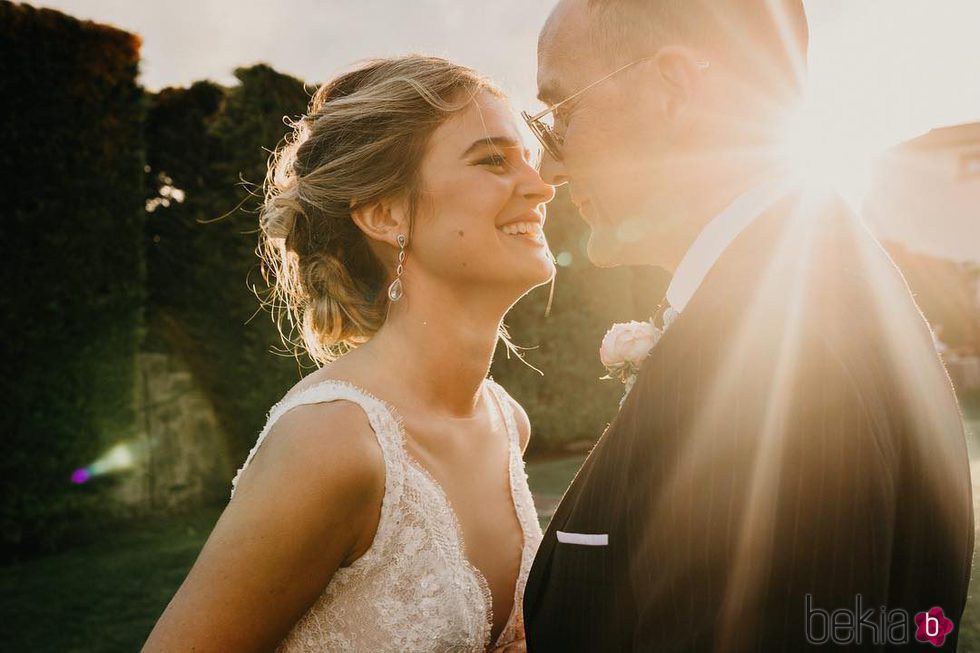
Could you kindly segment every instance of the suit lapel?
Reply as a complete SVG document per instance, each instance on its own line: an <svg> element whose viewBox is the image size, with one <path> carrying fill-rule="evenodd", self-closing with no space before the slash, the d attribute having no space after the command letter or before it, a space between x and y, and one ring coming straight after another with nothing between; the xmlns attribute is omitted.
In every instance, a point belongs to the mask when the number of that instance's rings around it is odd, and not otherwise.
<svg viewBox="0 0 980 653"><path fill-rule="evenodd" d="M689 313L705 314L706 307L699 306L730 294L730 290L742 295L749 291L765 256L760 253L768 252L770 241L778 231L778 224L791 212L790 205L797 200L791 196L776 203L750 225L729 245L709 272L685 309L657 343L644 363L642 371L655 366L657 360L672 349L694 345L689 337L685 337L686 325L685 315ZM573 515L586 483L598 482L603 473L616 473L611 468L591 469L597 464L610 436L615 436L617 415L610 426L604 431L566 490L546 530L535 557L526 583L523 604L526 615L533 613L551 572L553 552L557 543L556 530L563 530ZM623 406L625 408L629 402L648 399L631 392Z"/></svg>
<svg viewBox="0 0 980 653"><path fill-rule="evenodd" d="M542 588L542 581L550 571L553 550L557 542L556 531L564 526L581 490L582 483L576 482L583 478L583 470L593 462L598 443L590 453L579 469L563 495L556 510L551 519L540 544L528 576L525 587L524 606L525 610L534 605Z"/></svg>

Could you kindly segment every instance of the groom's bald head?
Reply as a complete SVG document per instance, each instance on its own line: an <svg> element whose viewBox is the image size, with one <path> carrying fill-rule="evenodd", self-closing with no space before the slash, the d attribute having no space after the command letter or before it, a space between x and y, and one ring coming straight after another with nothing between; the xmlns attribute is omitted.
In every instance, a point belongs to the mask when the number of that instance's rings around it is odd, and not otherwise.
<svg viewBox="0 0 980 653"><path fill-rule="evenodd" d="M554 184L568 183L569 195L591 228L589 257L599 265L642 262L671 267L696 231L741 180L777 163L783 120L802 97L808 33L802 0L560 0L539 36L537 70L539 98L545 105L562 104L547 115L552 130L541 168L543 179Z"/></svg>
<svg viewBox="0 0 980 653"><path fill-rule="evenodd" d="M675 44L693 47L722 63L736 76L774 91L799 92L804 81L808 43L808 25L802 0L561 0L541 33L542 44L562 32L578 32L578 48L587 47L591 55L596 55L606 62L604 69L652 54L665 45Z"/></svg>

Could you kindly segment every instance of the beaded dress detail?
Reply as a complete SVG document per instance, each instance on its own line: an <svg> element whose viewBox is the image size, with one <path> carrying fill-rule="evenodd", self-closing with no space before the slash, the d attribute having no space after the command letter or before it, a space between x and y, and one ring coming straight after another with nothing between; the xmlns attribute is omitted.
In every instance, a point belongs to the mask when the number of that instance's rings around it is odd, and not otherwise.
<svg viewBox="0 0 980 653"><path fill-rule="evenodd" d="M278 645L275 653L326 652L479 652L498 649L523 650L522 596L533 558L543 536L528 485L515 419L505 390L489 377L484 382L484 388L495 400L494 420L504 419L509 441L509 472L511 495L525 539L512 609L506 625L491 647L493 618L491 592L483 574L468 561L464 553L461 527L446 494L428 471L407 452L401 419L392 406L349 382L332 380L320 382L286 397L273 406L253 448L232 481L231 497L243 470L248 466L273 423L288 410L303 404L344 400L358 404L364 411L380 445L385 465L385 487L378 527L370 548L349 566L338 569L323 592Z"/></svg>

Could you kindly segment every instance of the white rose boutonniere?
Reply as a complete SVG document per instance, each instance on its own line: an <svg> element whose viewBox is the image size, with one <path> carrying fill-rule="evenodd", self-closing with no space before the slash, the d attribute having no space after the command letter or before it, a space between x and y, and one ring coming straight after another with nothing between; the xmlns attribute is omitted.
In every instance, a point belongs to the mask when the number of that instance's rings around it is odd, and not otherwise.
<svg viewBox="0 0 980 653"><path fill-rule="evenodd" d="M625 391L620 406L634 385L638 370L662 334L661 330L655 327L651 321L643 322L631 321L627 323L616 323L608 330L603 338L599 352L601 362L606 367L608 374L603 379L616 378L625 384Z"/></svg>

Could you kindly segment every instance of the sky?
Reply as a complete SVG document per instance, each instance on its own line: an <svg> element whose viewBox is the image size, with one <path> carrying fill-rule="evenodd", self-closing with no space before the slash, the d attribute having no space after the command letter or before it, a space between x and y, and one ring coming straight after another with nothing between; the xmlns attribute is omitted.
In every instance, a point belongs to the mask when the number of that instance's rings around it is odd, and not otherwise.
<svg viewBox="0 0 980 653"><path fill-rule="evenodd" d="M207 79L232 85L234 68L263 62L312 84L327 80L364 59L418 52L443 56L488 74L511 96L515 109L537 110L535 73L537 35L557 0L82 0L42 0L29 3L58 9L77 17L110 24L142 36L141 82L152 90ZM835 188L856 207L867 207L880 155L886 148L939 127L980 121L980 0L804 0L810 25L807 102L794 120L788 120L783 144L806 178ZM980 260L980 242L972 210L965 217L950 215L942 227L927 210L904 241L912 248L948 258ZM537 149L532 136L518 118L518 124L529 146ZM925 247L939 229L944 241L930 248Z"/></svg>
<svg viewBox="0 0 980 653"><path fill-rule="evenodd" d="M231 84L234 67L262 62L310 82L322 82L362 59L417 51L444 56L474 67L494 78L512 97L517 108L535 107L535 53L537 33L556 0L266 0L170 0L161 3L142 0L50 0L28 4L55 8L80 18L111 24L143 36L142 83L152 90L206 78ZM810 22L810 98L822 123L833 125L839 136L868 148L881 148L940 126L980 120L980 0L810 0L805 2Z"/></svg>

